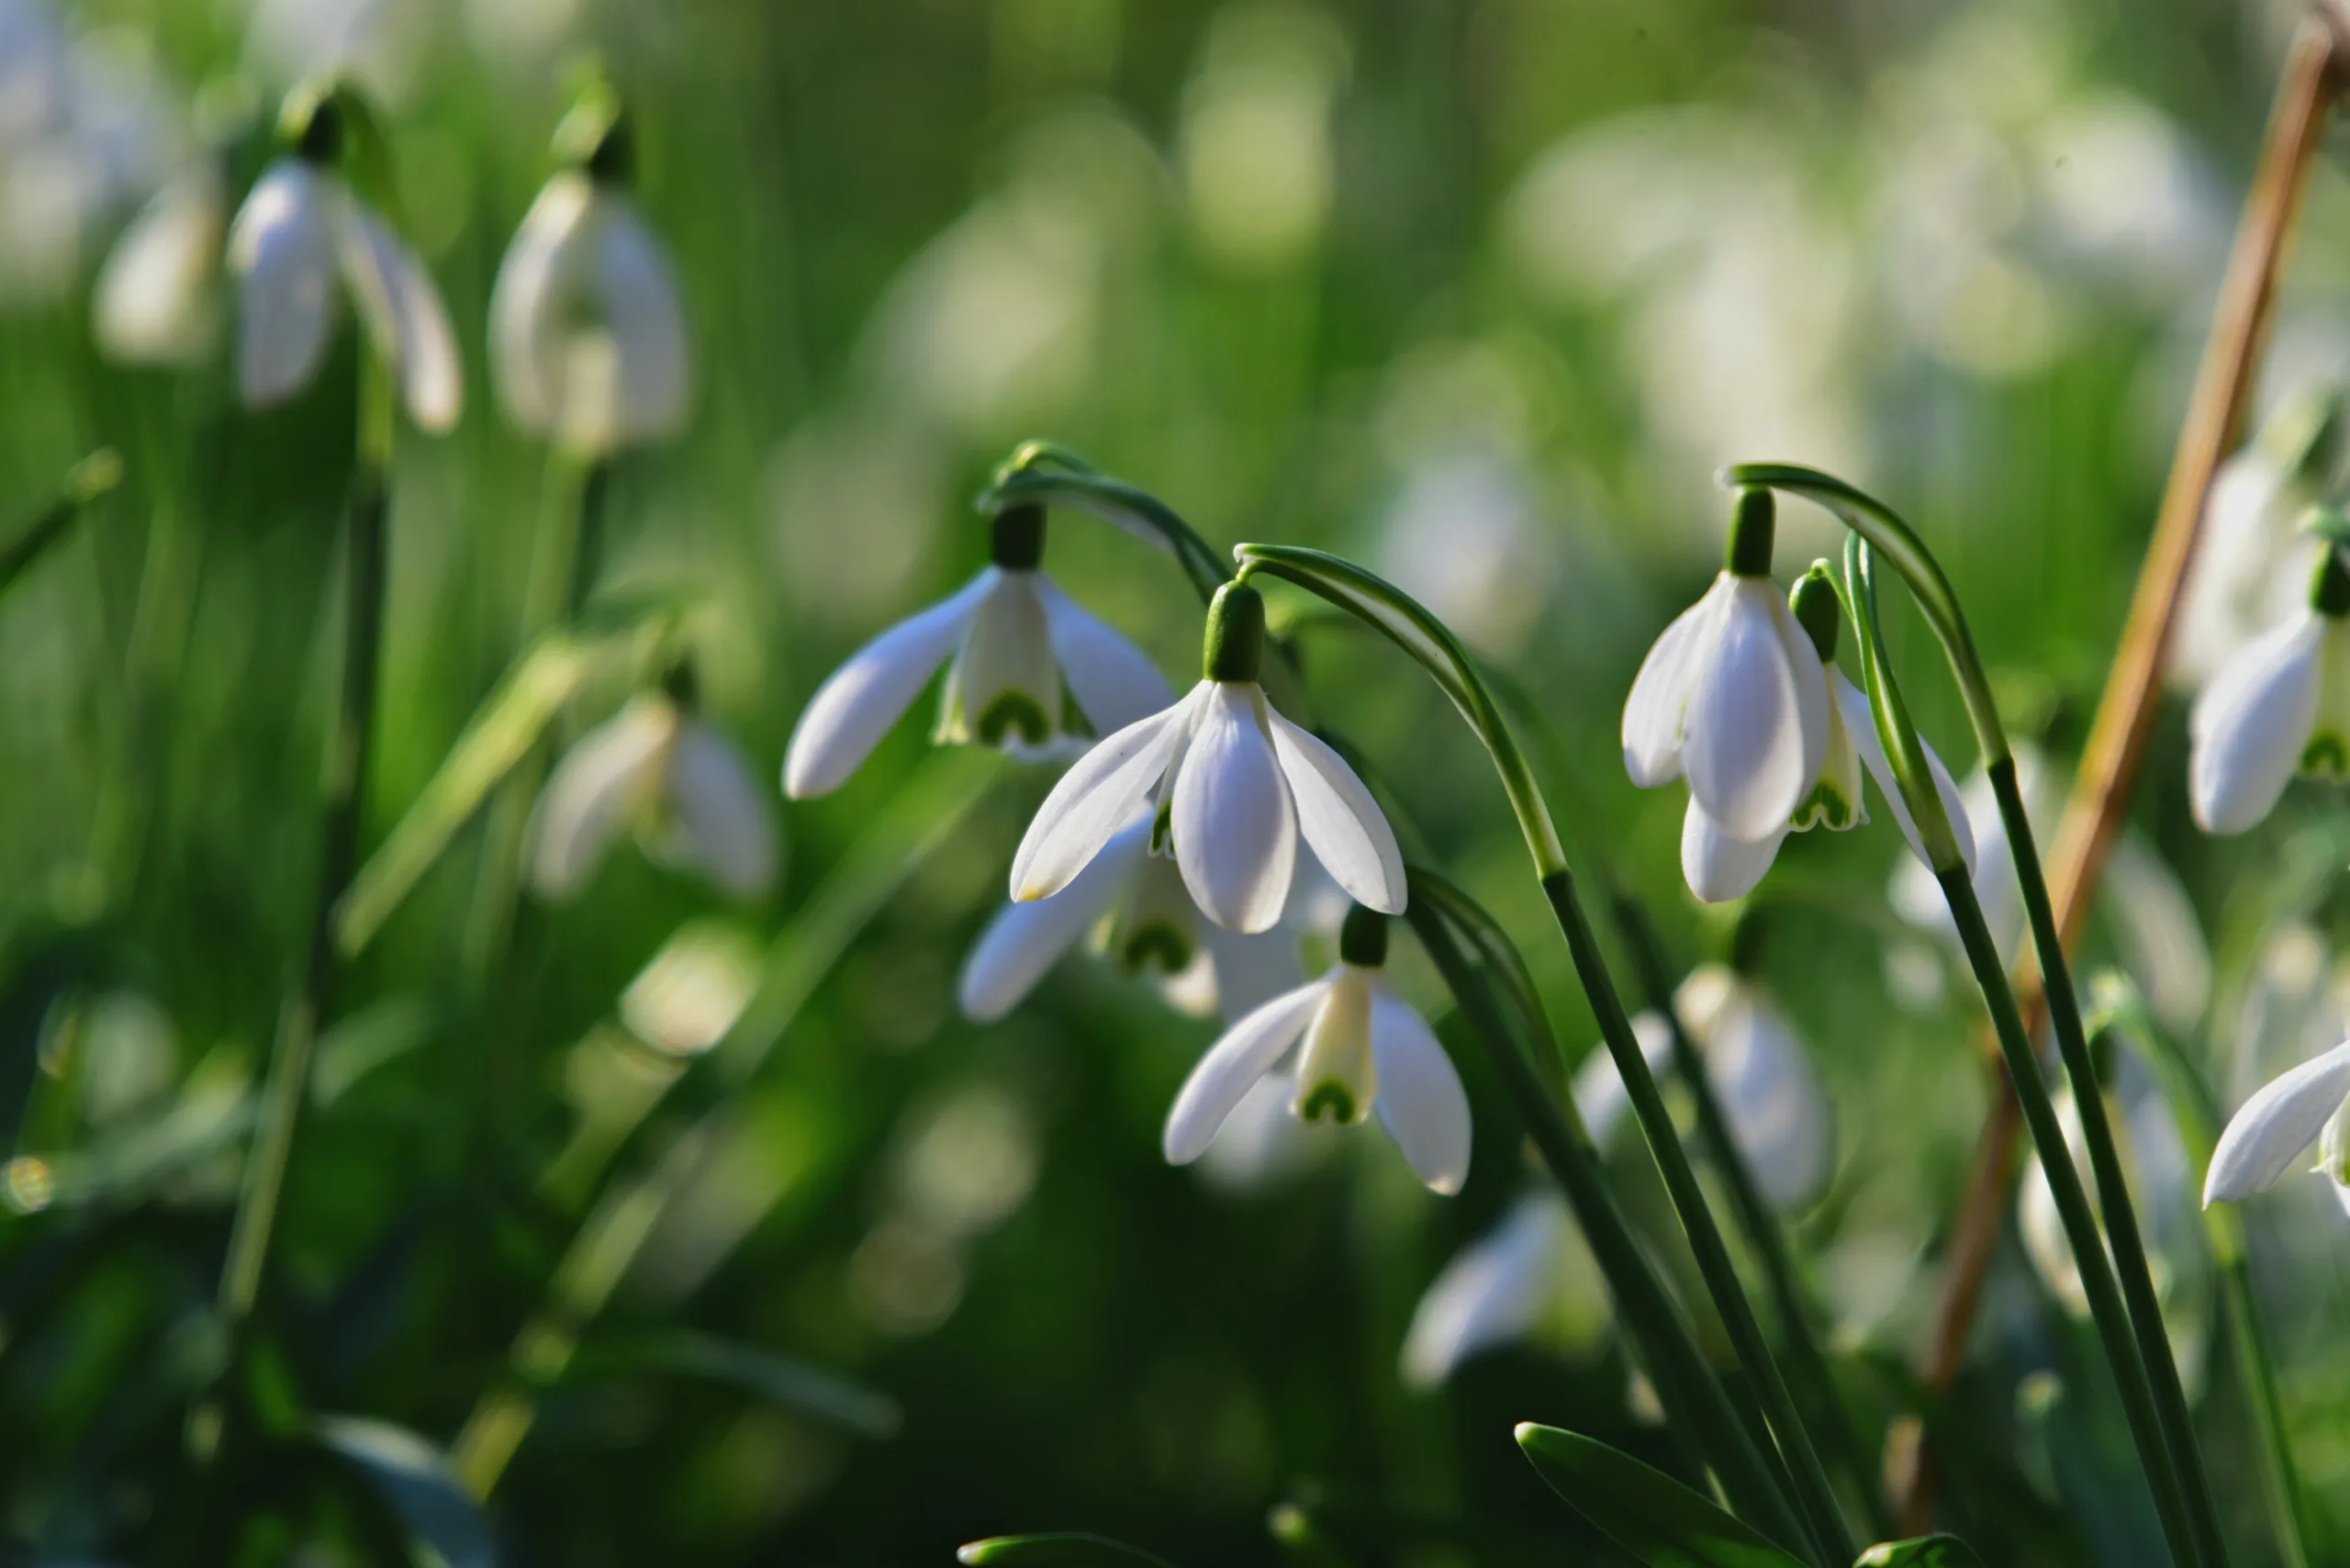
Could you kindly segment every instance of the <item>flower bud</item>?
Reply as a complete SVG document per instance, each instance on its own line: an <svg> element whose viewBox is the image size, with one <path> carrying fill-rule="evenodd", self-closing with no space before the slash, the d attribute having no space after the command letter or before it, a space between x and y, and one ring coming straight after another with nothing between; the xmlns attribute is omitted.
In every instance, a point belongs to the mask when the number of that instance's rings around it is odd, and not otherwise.
<svg viewBox="0 0 2350 1568"><path fill-rule="evenodd" d="M1218 682L1253 682L1259 678L1265 633L1265 610L1261 595L1252 588L1237 580L1220 587L1209 607L1203 643L1203 678Z"/></svg>
<svg viewBox="0 0 2350 1568"><path fill-rule="evenodd" d="M1790 610L1810 639L1823 665L1835 659L1842 617L1841 601L1827 561L1816 561L1790 592Z"/></svg>

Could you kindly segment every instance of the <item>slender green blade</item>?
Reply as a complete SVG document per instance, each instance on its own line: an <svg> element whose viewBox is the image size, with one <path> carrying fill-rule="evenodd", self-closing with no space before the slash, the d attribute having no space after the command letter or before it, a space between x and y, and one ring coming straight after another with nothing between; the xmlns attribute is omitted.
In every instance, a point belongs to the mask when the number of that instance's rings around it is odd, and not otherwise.
<svg viewBox="0 0 2350 1568"><path fill-rule="evenodd" d="M586 1377L643 1371L673 1373L725 1383L780 1406L874 1439L894 1436L903 1419L897 1401L839 1375L743 1341L681 1329L600 1346L582 1352L573 1375Z"/></svg>
<svg viewBox="0 0 2350 1568"><path fill-rule="evenodd" d="M964 1564L1001 1564L1007 1568L1171 1568L1163 1559L1106 1537L1079 1532L1054 1532L991 1538L966 1544L958 1550L957 1560Z"/></svg>
<svg viewBox="0 0 2350 1568"><path fill-rule="evenodd" d="M1515 1431L1518 1443L1543 1479L1594 1526L1651 1568L1805 1568L1802 1563L1701 1495L1646 1464L1591 1439L1560 1428L1523 1422Z"/></svg>
<svg viewBox="0 0 2350 1568"><path fill-rule="evenodd" d="M1882 1542L1869 1547L1856 1561L1854 1568L1983 1568L1982 1560L1973 1549L1954 1535L1938 1534L1907 1540Z"/></svg>

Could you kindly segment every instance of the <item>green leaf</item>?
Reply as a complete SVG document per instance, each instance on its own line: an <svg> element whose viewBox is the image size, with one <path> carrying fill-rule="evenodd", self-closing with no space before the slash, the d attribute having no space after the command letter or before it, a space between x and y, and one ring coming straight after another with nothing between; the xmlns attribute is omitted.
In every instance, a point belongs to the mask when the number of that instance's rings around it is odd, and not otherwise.
<svg viewBox="0 0 2350 1568"><path fill-rule="evenodd" d="M573 1375L587 1378L643 1371L698 1376L728 1384L780 1406L877 1440L893 1437L902 1421L897 1401L832 1372L774 1353L750 1343L684 1329L601 1346L581 1352Z"/></svg>
<svg viewBox="0 0 2350 1568"><path fill-rule="evenodd" d="M1594 1526L1651 1568L1804 1568L1802 1563L1706 1498L1651 1467L1594 1439L1562 1429L1523 1422L1515 1431L1520 1446L1543 1479Z"/></svg>
<svg viewBox="0 0 2350 1568"><path fill-rule="evenodd" d="M328 1417L314 1422L311 1435L322 1446L352 1463L362 1473L407 1531L411 1556L419 1562L442 1568L494 1568L498 1560L493 1533L478 1505L448 1471L442 1453L414 1431L388 1423L357 1417Z"/></svg>
<svg viewBox="0 0 2350 1568"><path fill-rule="evenodd" d="M335 937L346 958L364 948L502 779L527 756L565 701L579 689L616 633L588 634L565 629L545 634L520 655L480 708L408 811L356 877L334 911Z"/></svg>
<svg viewBox="0 0 2350 1568"><path fill-rule="evenodd" d="M1980 1557L1958 1537L1945 1534L1897 1541L1883 1542L1870 1547L1856 1559L1854 1568L1984 1568Z"/></svg>
<svg viewBox="0 0 2350 1568"><path fill-rule="evenodd" d="M966 1544L957 1551L957 1560L964 1564L1002 1564L1008 1568L1171 1568L1164 1560L1106 1537L1079 1532L1055 1532L992 1538Z"/></svg>

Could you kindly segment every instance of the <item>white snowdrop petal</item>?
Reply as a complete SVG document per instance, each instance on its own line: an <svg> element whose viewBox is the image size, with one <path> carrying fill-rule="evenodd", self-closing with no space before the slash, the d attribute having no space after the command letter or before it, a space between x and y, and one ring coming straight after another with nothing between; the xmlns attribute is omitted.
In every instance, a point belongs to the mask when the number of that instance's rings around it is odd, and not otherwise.
<svg viewBox="0 0 2350 1568"><path fill-rule="evenodd" d="M1772 611L1782 607L1775 586L1765 579L1737 578L1722 618L1719 635L1693 684L1684 722L1683 763L1692 794L1728 834L1749 842L1761 839L1785 823L1809 791L1816 769L1807 767L1813 742L1806 734L1798 670Z"/></svg>
<svg viewBox="0 0 2350 1568"><path fill-rule="evenodd" d="M1147 819L1120 833L1075 879L1051 897L1005 905L992 917L967 957L957 980L957 1005L972 1022L990 1023L1003 1017L1023 1001L1053 965L1101 921L1147 850Z"/></svg>
<svg viewBox="0 0 2350 1568"><path fill-rule="evenodd" d="M2271 812L2298 767L2315 718L2320 694L2319 656L2325 623L2315 612L2304 611L2234 654L2198 700L2190 714L2190 794L2195 818L2206 831L2217 834L2240 833L2256 824Z"/></svg>
<svg viewBox="0 0 2350 1568"><path fill-rule="evenodd" d="M1863 765L1886 801L1898 829L1921 865L1931 868L1913 816L1902 794L1874 726L1874 717L1865 693L1837 667L1828 666L1829 689ZM1975 836L1964 795L1934 749L1922 739L1930 778L1971 879L1979 864ZM1940 909L1940 890L1933 889L1934 909Z"/></svg>
<svg viewBox="0 0 2350 1568"><path fill-rule="evenodd" d="M794 800L826 794L847 780L915 699L963 635L977 607L992 589L999 574L990 566L952 597L886 630L852 655L814 693L795 726L784 760L784 791Z"/></svg>
<svg viewBox="0 0 2350 1568"><path fill-rule="evenodd" d="M1189 1075L1169 1112L1163 1137L1164 1156L1170 1164L1185 1164L1199 1158L1248 1091L1274 1068L1304 1029L1334 980L1327 975L1273 999L1242 1018L1212 1046Z"/></svg>
<svg viewBox="0 0 2350 1568"><path fill-rule="evenodd" d="M1720 902L1740 898L1751 892L1771 868L1787 831L1784 824L1779 831L1751 844L1731 837L1708 817L1693 796L1687 805L1681 843L1682 865L1690 890L1701 902Z"/></svg>
<svg viewBox="0 0 2350 1568"><path fill-rule="evenodd" d="M1052 652L1071 695L1097 733L1106 734L1169 705L1174 700L1170 686L1149 658L1115 630L1083 609L1040 571L1035 577L1035 590L1044 610Z"/></svg>
<svg viewBox="0 0 2350 1568"><path fill-rule="evenodd" d="M536 804L529 829L526 863L531 885L543 898L559 901L572 897L585 885L620 829L658 786L658 772L677 724L674 709L665 700L636 700L581 738L555 767Z"/></svg>
<svg viewBox="0 0 2350 1568"><path fill-rule="evenodd" d="M2199 1022L2211 993L2212 969L2210 953L2189 897L2174 872L2139 834L2124 832L2112 845L2106 864L2099 901L2131 971L2146 995L2149 1005L2165 1026L2185 1035Z"/></svg>
<svg viewBox="0 0 2350 1568"><path fill-rule="evenodd" d="M117 360L133 364L187 364L205 357L211 346L218 318L212 289L222 258L225 197L218 176L207 167L179 176L159 192L130 223L109 253L95 282L93 305L95 338L103 351Z"/></svg>
<svg viewBox="0 0 2350 1568"><path fill-rule="evenodd" d="M1209 1186L1229 1193L1256 1193L1292 1173L1329 1149L1336 1128L1308 1126L1292 1113L1297 1087L1277 1066L1249 1088L1225 1121L1204 1154L1192 1167Z"/></svg>
<svg viewBox="0 0 2350 1568"><path fill-rule="evenodd" d="M396 371L411 420L423 431L439 434L453 427L463 409L463 375L453 331L435 285L420 258L362 202L345 193L337 205L339 252L345 278L373 342Z"/></svg>
<svg viewBox="0 0 2350 1568"><path fill-rule="evenodd" d="M1796 1207L1817 1195L1831 1171L1833 1116L1828 1098L1798 1039L1770 1002L1741 984L1708 1035L1705 1056L1707 1078L1720 1102L1733 1137L1765 1197L1781 1207Z"/></svg>
<svg viewBox="0 0 2350 1568"><path fill-rule="evenodd" d="M1050 896L1061 890L1146 806L1195 721L1206 682L1172 708L1126 727L1098 743L1060 778L1040 806L1017 849L1010 872L1011 897L1017 902Z"/></svg>
<svg viewBox="0 0 2350 1568"><path fill-rule="evenodd" d="M1455 1255L1428 1288L1416 1306L1400 1357L1400 1373L1407 1386L1427 1391L1443 1383L1460 1365L1482 1350L1522 1339L1541 1318L1554 1293L1571 1220L1563 1204L1553 1194L1536 1191L1518 1200L1498 1226Z"/></svg>
<svg viewBox="0 0 2350 1568"><path fill-rule="evenodd" d="M2255 1093L2232 1118L2219 1138L2210 1162L2203 1191L2203 1204L2239 1200L2274 1186L2350 1094L2350 1041L2283 1073Z"/></svg>
<svg viewBox="0 0 2350 1568"><path fill-rule="evenodd" d="M689 405L691 364L689 339L677 286L664 250L625 199L609 193L597 194L592 254L595 286L600 297L602 324L618 347L617 432L624 441L640 442L669 435L682 423Z"/></svg>
<svg viewBox="0 0 2350 1568"><path fill-rule="evenodd" d="M555 425L565 353L564 340L569 329L570 281L581 269L593 188L584 176L567 173L548 181L526 213L503 259L490 296L487 332L490 371L502 402L517 425L535 434L547 434Z"/></svg>
<svg viewBox="0 0 2350 1568"><path fill-rule="evenodd" d="M667 769L672 821L686 859L734 898L747 902L763 896L773 883L778 866L778 844L766 794L739 752L721 734L698 720L685 720L680 725Z"/></svg>
<svg viewBox="0 0 2350 1568"><path fill-rule="evenodd" d="M272 165L257 181L235 218L228 241L228 264L239 279L238 373L241 396L249 406L261 407L281 402L305 386L315 375L330 343L336 308L336 244L324 177L298 160L285 158Z"/></svg>
<svg viewBox="0 0 2350 1568"><path fill-rule="evenodd" d="M1684 716L1695 670L1718 631L1728 577L1725 574L1698 602L1674 619L1654 643L1643 661L1626 701L1620 731L1627 768L1634 785L1645 788L1661 785L1681 776Z"/></svg>
<svg viewBox="0 0 2350 1568"><path fill-rule="evenodd" d="M1404 913L1408 895L1404 860L1392 828L1366 786L1340 755L1320 739L1272 711L1268 703L1274 748L1295 804L1299 830L1321 865L1353 900L1380 913L1394 915Z"/></svg>
<svg viewBox="0 0 2350 1568"><path fill-rule="evenodd" d="M1470 1106L1454 1066L1427 1022L1382 983L1372 989L1371 1028L1377 1084L1377 1114L1422 1182L1442 1195L1458 1193L1468 1173L1472 1142Z"/></svg>
<svg viewBox="0 0 2350 1568"><path fill-rule="evenodd" d="M1260 714L1261 696L1252 682L1204 682L1198 719L1176 778L1172 803L1173 848L1186 885L1203 912L1218 924L1243 934L1268 930L1281 918L1294 868L1299 831L1289 789Z"/></svg>

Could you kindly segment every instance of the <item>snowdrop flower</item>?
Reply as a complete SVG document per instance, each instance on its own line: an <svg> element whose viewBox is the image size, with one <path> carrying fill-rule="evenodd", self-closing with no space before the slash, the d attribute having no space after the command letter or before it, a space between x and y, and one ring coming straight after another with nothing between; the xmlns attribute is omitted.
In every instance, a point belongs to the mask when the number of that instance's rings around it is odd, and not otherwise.
<svg viewBox="0 0 2350 1568"><path fill-rule="evenodd" d="M734 899L748 901L764 895L777 873L778 846L762 793L739 753L696 712L689 674L674 674L666 690L637 697L616 716L580 738L554 769L533 812L526 866L532 888L548 900L565 900L579 892L623 827L633 828L648 854L666 863L698 872Z"/></svg>
<svg viewBox="0 0 2350 1568"><path fill-rule="evenodd" d="M1399 1359L1402 1379L1408 1387L1424 1390L1440 1385L1465 1361L1488 1350L1552 1332L1578 1346L1590 1342L1606 1323L1610 1305L1595 1264L1565 1204L1554 1191L1537 1187L1520 1197L1494 1229L1455 1255L1424 1294L1415 1311Z"/></svg>
<svg viewBox="0 0 2350 1568"><path fill-rule="evenodd" d="M1727 967L1708 964L1692 972L1675 995L1674 1009L1703 1058L1707 1080L1729 1126L1730 1135L1765 1198L1783 1207L1800 1207L1818 1194L1833 1169L1833 1109L1790 1022L1762 989ZM1587 1057L1573 1080L1572 1095L1595 1141L1604 1141L1628 1108L1628 1099L1612 1056L1603 1047ZM1633 1031L1652 1070L1662 1073L1672 1049L1672 1030L1664 1018L1651 1011L1632 1019Z"/></svg>
<svg viewBox="0 0 2350 1568"><path fill-rule="evenodd" d="M2266 818L2297 772L2339 779L2350 771L2350 636L2344 633L2344 618L2350 615L2350 576L2338 549L2328 548L2311 582L2308 605L2232 655L2199 697L2190 713L2190 800L2196 821L2210 834L2243 833Z"/></svg>
<svg viewBox="0 0 2350 1568"><path fill-rule="evenodd" d="M569 115L555 140L572 165L548 181L525 216L501 264L490 300L488 330L491 371L508 413L524 430L592 456L666 435L680 426L688 408L689 356L685 319L674 277L663 250L637 215L628 193L632 160L629 128L607 95L599 94Z"/></svg>
<svg viewBox="0 0 2350 1568"><path fill-rule="evenodd" d="M1169 842L1190 894L1210 919L1234 932L1261 933L1279 919L1289 895L1300 837L1350 898L1383 914L1402 913L1406 897L1404 864L1392 830L1367 789L1337 751L1272 710L1258 681L1265 633L1261 595L1242 582L1220 588L1208 612L1202 681L1184 698L1102 740L1064 776L1039 808L1014 857L1010 888L1015 902L1050 897L1076 878L1121 828L1155 798L1154 846Z"/></svg>
<svg viewBox="0 0 2350 1568"><path fill-rule="evenodd" d="M2224 461L2213 476L2204 510L2201 532L2185 586L2166 666L2175 680L2192 689L2208 683L2236 651L2291 612L2318 549L2295 525L2311 506L2323 501L2342 459L2344 388L2327 385L2290 400L2265 422L2255 439Z"/></svg>
<svg viewBox="0 0 2350 1568"><path fill-rule="evenodd" d="M2203 1204L2238 1201L2272 1187L2312 1141L2322 1141L2319 1169L2332 1177L2345 1208L2350 1208L2350 1128L2344 1128L2345 1103L2350 1102L2350 1041L2346 1041L2284 1073L2257 1091L2227 1124L2211 1156L2203 1190Z"/></svg>
<svg viewBox="0 0 2350 1568"><path fill-rule="evenodd" d="M1416 1175L1431 1189L1448 1195L1457 1193L1466 1177L1471 1150L1470 1107L1457 1073L1427 1022L1393 990L1384 974L1388 934L1385 915L1358 905L1341 928L1340 963L1322 977L1264 1003L1225 1032L1202 1058L1180 1092L1165 1127L1163 1148L1169 1163L1187 1164L1202 1156L1248 1092L1269 1074L1281 1073L1296 1082L1292 1114L1308 1122L1327 1117L1344 1126L1362 1121L1374 1110Z"/></svg>
<svg viewBox="0 0 2350 1568"><path fill-rule="evenodd" d="M93 304L95 338L103 353L121 364L176 366L200 364L212 352L218 326L217 291L227 218L227 196L217 170L207 160L167 183L123 231L95 278Z"/></svg>
<svg viewBox="0 0 2350 1568"><path fill-rule="evenodd" d="M344 136L343 107L328 95L312 106L293 151L274 161L260 176L237 214L228 237L227 265L239 283L238 378L241 398L250 408L275 406L305 389L323 362L332 337L340 292L347 291L371 343L395 374L410 416L420 429L438 434L454 426L462 408L463 380L456 344L444 307L420 259L335 171Z"/></svg>
<svg viewBox="0 0 2350 1568"><path fill-rule="evenodd" d="M1041 571L1046 520L1042 508L1018 505L998 513L991 525L991 565L955 595L882 633L857 651L817 689L795 727L784 758L784 791L794 800L822 795L845 783L944 663L948 666L935 739L952 743L978 742L1031 755L1048 755L1064 734L1064 689L1097 734L1120 728L1168 707L1172 691L1149 660L1115 631L1078 606ZM1103 824L1095 849L1125 825L1130 812Z"/></svg>
<svg viewBox="0 0 2350 1568"><path fill-rule="evenodd" d="M1830 710L1818 653L1769 577L1774 504L1768 489L1741 491L1730 528L1727 564L1703 599L1668 625L1642 663L1623 711L1622 740L1627 768L1635 785L1649 789L1685 777L1694 804L1726 837L1751 845L1782 833L1819 786L1830 734Z"/></svg>
<svg viewBox="0 0 2350 1568"><path fill-rule="evenodd" d="M1898 827L1922 866L1930 862L1877 734L1868 699L1835 662L1842 611L1825 562L1814 565L1790 595L1790 613L1815 652L1829 691L1827 741L1810 790L1794 814L1759 840L1746 842L1726 832L1693 795L1684 820L1682 846L1683 869L1691 890L1702 901L1718 902L1743 897L1762 880L1787 834L1820 825L1844 832L1868 821L1861 783L1863 767L1885 794ZM1974 838L1959 792L1939 756L1928 745L1926 757L1944 811L1970 868L1974 866Z"/></svg>

